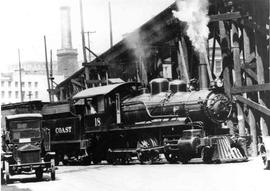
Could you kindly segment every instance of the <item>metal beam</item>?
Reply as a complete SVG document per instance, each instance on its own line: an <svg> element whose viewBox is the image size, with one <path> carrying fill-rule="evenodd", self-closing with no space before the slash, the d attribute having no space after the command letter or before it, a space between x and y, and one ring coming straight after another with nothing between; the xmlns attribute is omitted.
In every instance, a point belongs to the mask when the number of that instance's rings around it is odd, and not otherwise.
<svg viewBox="0 0 270 191"><path fill-rule="evenodd" d="M249 75L253 80L258 81L257 79L257 75L252 69L248 68L246 68L242 67L243 71Z"/></svg>
<svg viewBox="0 0 270 191"><path fill-rule="evenodd" d="M240 67L242 68L249 68L256 69L256 62L247 62L242 66Z"/></svg>
<svg viewBox="0 0 270 191"><path fill-rule="evenodd" d="M266 115L270 116L270 109L255 102L245 98L239 95L235 95L237 96L234 96L237 100L243 103L248 105L250 107L257 110L258 111Z"/></svg>
<svg viewBox="0 0 270 191"><path fill-rule="evenodd" d="M73 79L71 79L71 83L76 85L84 89L85 88L84 85L83 85L79 82Z"/></svg>
<svg viewBox="0 0 270 191"><path fill-rule="evenodd" d="M252 85L248 86L236 87L232 87L231 92L233 94L245 93L250 92L265 91L270 91L270 83L265 83L267 84Z"/></svg>
<svg viewBox="0 0 270 191"><path fill-rule="evenodd" d="M245 20L244 25L245 26L251 28L252 30L256 30L263 35L266 35L270 32L265 28L267 27L264 27L258 24L254 21L251 19L247 20Z"/></svg>
<svg viewBox="0 0 270 191"><path fill-rule="evenodd" d="M221 21L229 20L233 20L238 19L244 17L239 13L241 12L233 12L229 13L225 13L214 15L210 15L210 22Z"/></svg>
<svg viewBox="0 0 270 191"><path fill-rule="evenodd" d="M87 83L90 84L103 83L107 83L107 81L105 80L87 80Z"/></svg>

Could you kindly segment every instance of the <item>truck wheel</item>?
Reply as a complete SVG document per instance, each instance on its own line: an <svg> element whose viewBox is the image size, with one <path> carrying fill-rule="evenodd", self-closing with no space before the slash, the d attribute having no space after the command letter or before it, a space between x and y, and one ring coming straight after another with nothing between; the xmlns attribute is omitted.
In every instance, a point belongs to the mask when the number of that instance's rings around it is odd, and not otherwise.
<svg viewBox="0 0 270 191"><path fill-rule="evenodd" d="M202 154L202 159L204 163L209 164L213 163L212 162L212 152L211 148L207 147L205 147L202 149L202 153L201 156Z"/></svg>
<svg viewBox="0 0 270 191"><path fill-rule="evenodd" d="M266 155L263 159L264 167L264 169L269 170L270 170L270 161L267 157Z"/></svg>
<svg viewBox="0 0 270 191"><path fill-rule="evenodd" d="M167 161L171 164L176 164L177 162L177 156L173 154L166 153L164 154Z"/></svg>
<svg viewBox="0 0 270 191"><path fill-rule="evenodd" d="M180 162L182 162L182 164L186 164L190 161L190 157L180 157Z"/></svg>
<svg viewBox="0 0 270 191"><path fill-rule="evenodd" d="M37 168L35 171L36 177L38 180L42 180L43 176L43 169L41 168Z"/></svg>
<svg viewBox="0 0 270 191"><path fill-rule="evenodd" d="M10 181L9 165L9 162L8 161L4 161L4 165L5 171L4 176L3 180L4 178L4 184L8 184Z"/></svg>
<svg viewBox="0 0 270 191"><path fill-rule="evenodd" d="M51 171L51 180L54 181L55 179L55 168L53 167Z"/></svg>
<svg viewBox="0 0 270 191"><path fill-rule="evenodd" d="M4 177L4 171L1 167L1 185L4 184L4 180L5 182Z"/></svg>
<svg viewBox="0 0 270 191"><path fill-rule="evenodd" d="M55 166L59 166L59 157L57 155L55 158Z"/></svg>
<svg viewBox="0 0 270 191"><path fill-rule="evenodd" d="M5 174L4 180L4 184L9 184L10 182L10 175L9 174Z"/></svg>
<svg viewBox="0 0 270 191"><path fill-rule="evenodd" d="M91 165L91 157L87 156L83 158L83 163L82 161L83 165Z"/></svg>

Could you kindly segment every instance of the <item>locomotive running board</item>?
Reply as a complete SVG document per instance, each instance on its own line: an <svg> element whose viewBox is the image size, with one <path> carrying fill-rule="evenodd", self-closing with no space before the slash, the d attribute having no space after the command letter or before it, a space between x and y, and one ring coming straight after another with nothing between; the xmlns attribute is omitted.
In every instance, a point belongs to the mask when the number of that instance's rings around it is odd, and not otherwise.
<svg viewBox="0 0 270 191"><path fill-rule="evenodd" d="M158 150L163 150L164 148L164 146L157 146L159 147L145 148L140 148L135 150L138 152L148 152L157 150L160 151Z"/></svg>
<svg viewBox="0 0 270 191"><path fill-rule="evenodd" d="M134 153L134 154L138 152L148 152L158 150L163 150L164 148L164 146L157 146L159 147L145 148L121 148L117 149L109 150L110 153Z"/></svg>
<svg viewBox="0 0 270 191"><path fill-rule="evenodd" d="M224 162L238 162L247 161L247 157L242 154L239 149L235 147L231 147L230 141L228 136L216 136L211 138L212 144L215 145L214 150L213 157L213 161Z"/></svg>
<svg viewBox="0 0 270 191"><path fill-rule="evenodd" d="M110 153L136 153L136 149L134 148L121 148L117 149L109 150Z"/></svg>
<svg viewBox="0 0 270 191"><path fill-rule="evenodd" d="M148 129L154 128L158 128L177 127L181 127L189 125L187 123L186 125L185 119L187 118L177 118L176 120L166 121L160 121L150 122L152 121L138 123L131 125L121 126L123 125L117 126L119 125L114 125L110 128L104 127L106 126L95 127L87 128L85 132L85 133L89 133L106 132L112 132L121 131L138 130L147 128Z"/></svg>

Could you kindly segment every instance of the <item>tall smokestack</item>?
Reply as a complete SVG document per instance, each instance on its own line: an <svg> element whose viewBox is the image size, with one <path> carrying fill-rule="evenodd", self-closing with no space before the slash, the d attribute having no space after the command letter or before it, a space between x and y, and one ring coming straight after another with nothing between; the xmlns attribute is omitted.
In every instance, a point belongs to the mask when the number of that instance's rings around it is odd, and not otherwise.
<svg viewBox="0 0 270 191"><path fill-rule="evenodd" d="M109 14L109 22L110 36L110 47L114 46L113 45L113 41L112 28L112 24L111 9L111 5L109 0L108 4Z"/></svg>
<svg viewBox="0 0 270 191"><path fill-rule="evenodd" d="M207 70L207 66L205 58L205 55L203 53L199 53L199 82L200 90L204 89L208 89L208 79Z"/></svg>
<svg viewBox="0 0 270 191"><path fill-rule="evenodd" d="M61 49L57 50L57 66L58 74L60 75L64 75L65 78L67 78L73 74L74 72L78 70L77 55L78 55L77 50L72 48L72 43L71 26L70 7L65 6L60 8L61 18Z"/></svg>
<svg viewBox="0 0 270 191"><path fill-rule="evenodd" d="M64 49L71 49L72 47L71 29L70 11L70 7L65 7L67 6L60 8L61 12L61 30L62 44L61 48Z"/></svg>

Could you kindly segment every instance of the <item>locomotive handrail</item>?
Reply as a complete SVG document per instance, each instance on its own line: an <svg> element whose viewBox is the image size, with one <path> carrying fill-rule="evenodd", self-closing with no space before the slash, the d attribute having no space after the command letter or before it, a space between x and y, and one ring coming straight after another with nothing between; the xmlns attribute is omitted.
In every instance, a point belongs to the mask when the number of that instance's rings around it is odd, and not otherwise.
<svg viewBox="0 0 270 191"><path fill-rule="evenodd" d="M149 117L154 119L157 118L171 118L180 117L177 115L161 115L153 116L150 112L147 106L144 102L140 101L132 101L134 102L130 102L129 105L131 105L135 103L144 105L145 107L145 109Z"/></svg>

